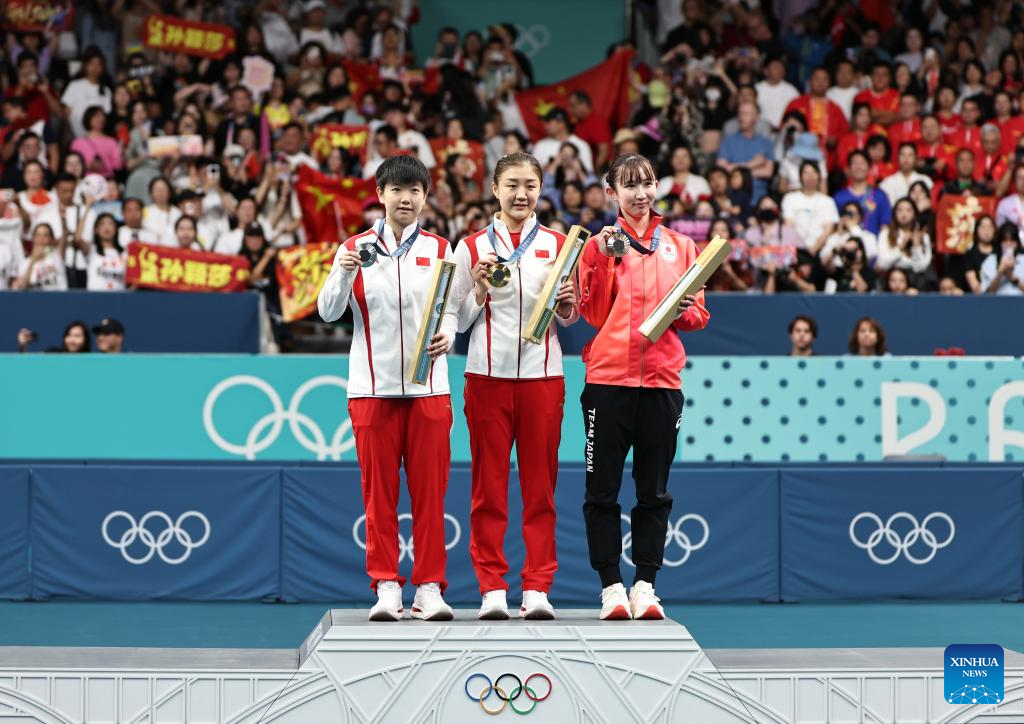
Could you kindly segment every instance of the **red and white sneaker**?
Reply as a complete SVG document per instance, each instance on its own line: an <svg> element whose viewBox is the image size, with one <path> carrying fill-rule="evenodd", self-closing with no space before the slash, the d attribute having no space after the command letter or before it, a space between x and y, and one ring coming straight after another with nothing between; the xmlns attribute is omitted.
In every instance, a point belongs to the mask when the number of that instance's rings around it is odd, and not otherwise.
<svg viewBox="0 0 1024 724"><path fill-rule="evenodd" d="M660 603L660 599L655 594L652 585L645 581L637 581L631 589L629 599L632 618L638 620L661 620L665 618L664 610Z"/></svg>
<svg viewBox="0 0 1024 724"><path fill-rule="evenodd" d="M453 619L453 610L444 600L438 583L426 583L418 586L411 612L413 618L430 621L448 621Z"/></svg>
<svg viewBox="0 0 1024 724"><path fill-rule="evenodd" d="M401 585L396 581L380 581L377 585L378 602L370 609L369 620L381 622L401 620L404 616Z"/></svg>
<svg viewBox="0 0 1024 724"><path fill-rule="evenodd" d="M604 588L601 593L602 607L600 617L601 620L630 620L631 616L629 599L627 598L626 591L622 583L620 582Z"/></svg>

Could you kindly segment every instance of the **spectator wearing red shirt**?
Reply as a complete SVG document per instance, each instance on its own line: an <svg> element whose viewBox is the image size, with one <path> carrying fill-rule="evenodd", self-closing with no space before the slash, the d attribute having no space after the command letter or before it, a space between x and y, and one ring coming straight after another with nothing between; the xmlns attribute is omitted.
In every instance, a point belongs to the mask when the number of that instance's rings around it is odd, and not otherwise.
<svg viewBox="0 0 1024 724"><path fill-rule="evenodd" d="M962 127L963 123L961 116L954 111L958 97L956 89L951 86L945 85L939 88L935 97L935 114L941 125L943 137L947 143L951 143L952 136Z"/></svg>
<svg viewBox="0 0 1024 724"><path fill-rule="evenodd" d="M854 103L866 103L872 108L872 117L875 122L887 125L897 120L897 113L900 103L900 95L898 91L891 87L891 71L888 64L880 62L873 66L871 74L871 86L855 96Z"/></svg>
<svg viewBox="0 0 1024 724"><path fill-rule="evenodd" d="M892 160L892 151L888 139L882 135L872 135L867 141L867 152L870 162L868 178L868 183L874 186L878 185L881 180L897 172L897 166Z"/></svg>
<svg viewBox="0 0 1024 724"><path fill-rule="evenodd" d="M38 121L49 122L52 113L62 113L62 108L60 102L54 94L47 81L46 77L39 73L38 60L34 53L26 50L19 54L17 64L18 83L8 87L4 94L4 98L21 98L24 102L29 125Z"/></svg>
<svg viewBox="0 0 1024 724"><path fill-rule="evenodd" d="M868 141L873 136L886 134L885 129L872 122L871 107L865 103L855 103L852 112L853 127L849 132L840 137L837 147L833 166L844 169L848 162L849 154L856 150L866 150Z"/></svg>
<svg viewBox="0 0 1024 724"><path fill-rule="evenodd" d="M603 168L610 156L612 136L611 129L606 119L598 114L593 112L591 99L586 92L578 90L570 94L568 100L568 109L574 124L573 133L578 137L589 144L593 153L595 168Z"/></svg>
<svg viewBox="0 0 1024 724"><path fill-rule="evenodd" d="M1024 134L1024 117L1013 114L1012 96L1006 91L998 91L994 97L994 106L995 116L991 121L999 127L1002 139L1001 152L1005 155L1014 155L1019 138Z"/></svg>
<svg viewBox="0 0 1024 724"><path fill-rule="evenodd" d="M914 93L904 92L900 99L898 120L890 125L888 129L888 134L891 144L896 148L905 143L915 144L921 140L920 101Z"/></svg>
<svg viewBox="0 0 1024 724"><path fill-rule="evenodd" d="M955 159L956 147L944 142L941 131L941 125L936 115L928 114L921 119L921 130L922 138L917 145L920 164L920 171L931 177L939 186L944 181L953 179L955 172Z"/></svg>
<svg viewBox="0 0 1024 724"><path fill-rule="evenodd" d="M1005 154L1001 153L1002 143L1001 133L998 126L992 123L986 123L981 130L981 138L982 152L979 156L974 171L974 179L987 185L996 196L1001 197L1005 194L1010 182L1010 163Z"/></svg>
<svg viewBox="0 0 1024 724"><path fill-rule="evenodd" d="M948 142L958 149L965 148L969 149L977 155L982 154L981 137L981 129L978 124L981 116L980 109L978 102L972 98L964 99L961 107L962 127L949 137Z"/></svg>
<svg viewBox="0 0 1024 724"><path fill-rule="evenodd" d="M808 92L791 101L786 107L784 116L796 111L802 112L807 121L807 130L817 134L822 150L828 154L835 151L839 138L848 132L849 124L840 106L825 96L831 85L830 75L825 68L817 68L812 72L808 85Z"/></svg>

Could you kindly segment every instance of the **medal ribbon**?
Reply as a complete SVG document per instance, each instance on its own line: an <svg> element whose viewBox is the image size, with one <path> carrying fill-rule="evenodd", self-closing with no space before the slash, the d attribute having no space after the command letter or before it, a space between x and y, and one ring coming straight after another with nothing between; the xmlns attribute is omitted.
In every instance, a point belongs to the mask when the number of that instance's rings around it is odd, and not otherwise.
<svg viewBox="0 0 1024 724"><path fill-rule="evenodd" d="M487 228L487 233L488 239L495 253L498 262L504 264L512 264L518 261L523 255L536 238L540 228L539 221L533 228L526 237L513 252L509 258L505 259L498 253L496 233L494 227L493 219Z"/></svg>
<svg viewBox="0 0 1024 724"><path fill-rule="evenodd" d="M650 248L645 247L624 229L620 226L616 229L628 238L630 246L639 253L643 255L648 255L654 253L658 248L660 241L661 226L657 226L651 238L651 243Z"/></svg>
<svg viewBox="0 0 1024 724"><path fill-rule="evenodd" d="M378 254L388 257L397 258L401 256L407 252L418 237L420 230L418 224L408 238L392 253L388 253L383 246L383 241L382 236L386 220L382 219L379 226L375 231L377 238L373 245Z"/></svg>

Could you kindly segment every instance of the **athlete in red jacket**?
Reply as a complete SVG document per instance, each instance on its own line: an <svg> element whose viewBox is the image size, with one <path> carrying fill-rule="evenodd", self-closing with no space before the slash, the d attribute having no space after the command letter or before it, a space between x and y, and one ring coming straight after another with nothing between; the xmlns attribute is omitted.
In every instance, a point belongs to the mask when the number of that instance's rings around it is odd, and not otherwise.
<svg viewBox="0 0 1024 724"><path fill-rule="evenodd" d="M584 512L591 563L602 579L602 619L665 617L654 591L655 575L662 565L667 524L673 498L667 491L668 474L675 455L683 407L680 373L685 364L685 352L677 332L704 329L710 316L704 305L703 291L682 300L674 326L652 344L640 335L638 328L698 255L693 240L660 225L661 217L652 210L658 181L651 163L640 155L630 154L615 159L608 173L609 196L619 204L618 227L606 227L589 241L580 263L581 315L599 331L582 353L587 367L585 388L581 398L586 435L586 490ZM638 501L631 514L633 559L637 570L628 600L619 568L622 544L618 498L625 459L630 447L634 450L633 473ZM610 255L608 239L619 230L628 236L628 250L620 259Z"/></svg>

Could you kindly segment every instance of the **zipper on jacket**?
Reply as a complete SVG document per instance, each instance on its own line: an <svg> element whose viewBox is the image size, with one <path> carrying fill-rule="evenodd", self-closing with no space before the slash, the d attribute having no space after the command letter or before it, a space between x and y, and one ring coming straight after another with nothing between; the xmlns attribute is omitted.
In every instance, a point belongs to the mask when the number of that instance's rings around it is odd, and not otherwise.
<svg viewBox="0 0 1024 724"><path fill-rule="evenodd" d="M641 256L640 261L641 265L642 287L641 303L642 319L646 319L646 258ZM640 334L641 347L640 374L639 387L644 388L645 349L645 338Z"/></svg>
<svg viewBox="0 0 1024 724"><path fill-rule="evenodd" d="M519 310L518 327L519 333L517 336L517 379L521 377L521 361L523 340L522 339L522 276L522 267L521 263L517 265L518 281Z"/></svg>
<svg viewBox="0 0 1024 724"><path fill-rule="evenodd" d="M405 395L404 345L404 334L403 313L402 296L401 273L401 258L395 258L397 272L398 288L398 312L400 339L400 353L399 362L400 372L399 376L403 395Z"/></svg>

